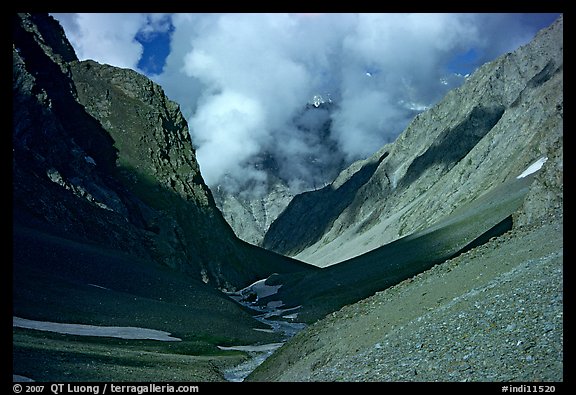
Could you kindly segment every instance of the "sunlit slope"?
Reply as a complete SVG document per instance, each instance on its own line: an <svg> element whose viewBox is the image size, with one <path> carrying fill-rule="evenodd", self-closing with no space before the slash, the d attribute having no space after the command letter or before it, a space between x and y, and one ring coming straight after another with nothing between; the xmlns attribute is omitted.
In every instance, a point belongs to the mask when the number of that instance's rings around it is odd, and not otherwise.
<svg viewBox="0 0 576 395"><path fill-rule="evenodd" d="M463 206L431 227L400 239L360 256L307 275L285 276L276 276L269 280L268 284L284 284L276 295L269 299L280 299L288 306L302 305L299 318L308 321L313 321L343 306L367 297L375 292L389 287L444 261L472 245L475 240L484 239L501 234L512 227L511 216L522 204L535 175L530 175L523 178L514 178L488 192L477 199Z"/></svg>

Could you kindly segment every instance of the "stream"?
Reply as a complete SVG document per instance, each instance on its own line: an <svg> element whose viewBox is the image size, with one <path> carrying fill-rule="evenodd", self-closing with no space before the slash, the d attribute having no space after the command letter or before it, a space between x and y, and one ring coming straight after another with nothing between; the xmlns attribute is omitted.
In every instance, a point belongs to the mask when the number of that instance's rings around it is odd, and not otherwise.
<svg viewBox="0 0 576 395"><path fill-rule="evenodd" d="M269 286L265 284L266 279L256 282L240 291L227 294L233 299L240 304L261 313L253 317L258 321L270 326L270 329L254 329L269 332L280 333L284 336L281 342L259 345L229 346L231 347L217 346L222 350L236 350L243 351L248 353L249 359L242 363L234 367L224 370L224 377L227 381L234 382L241 382L254 370L280 347L290 338L306 327L305 323L295 322L298 314L297 311L301 306L286 309L282 309L283 301L272 301L264 306L255 303L260 299L275 294L281 285L273 286Z"/></svg>

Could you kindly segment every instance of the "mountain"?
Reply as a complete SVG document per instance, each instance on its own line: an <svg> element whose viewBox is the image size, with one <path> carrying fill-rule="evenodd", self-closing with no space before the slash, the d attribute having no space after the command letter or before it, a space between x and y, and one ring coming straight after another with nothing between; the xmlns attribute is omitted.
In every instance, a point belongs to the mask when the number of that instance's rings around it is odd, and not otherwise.
<svg viewBox="0 0 576 395"><path fill-rule="evenodd" d="M302 276L276 276L269 285L285 284L274 297L291 306L303 305L300 318L311 322L347 304L352 303L397 283L518 226L536 223L542 219L562 217L563 59L562 18L553 25L538 34L532 42L481 67L459 88L450 92L443 100L429 110L417 116L393 144L382 147L374 156L351 166L331 184L318 191L297 195L271 227L264 240L264 246L325 268ZM536 164L542 164L542 171L523 173ZM550 178L540 178L537 174L548 174Z"/></svg>
<svg viewBox="0 0 576 395"><path fill-rule="evenodd" d="M497 187L513 179L532 163L548 156L549 144L557 144L562 135L562 35L553 29L543 32L531 43L480 68L460 87L449 92L440 103L415 118L393 144L384 146L370 158L356 163L341 173L333 183L321 189L296 196L284 212L271 226L262 244L266 248L323 267L347 260L427 228Z"/></svg>
<svg viewBox="0 0 576 395"><path fill-rule="evenodd" d="M455 258L444 262L360 301L341 308L298 333L247 377L246 381L383 382L536 382L552 384L564 381L563 258L563 225L557 218L526 228L513 230Z"/></svg>
<svg viewBox="0 0 576 395"><path fill-rule="evenodd" d="M59 24L46 14L13 14L12 220L13 374L42 381L223 381L226 372L252 360L243 350L277 350L247 378L254 381L415 381L461 380L478 381L562 381L563 365L563 18L538 34L532 42L483 66L439 103L416 117L396 141L381 148L376 154L351 165L324 188L295 196L266 233L263 244L275 253L240 240L226 222L199 171L187 125L176 103L167 99L161 87L136 72L77 59ZM277 327L299 330L310 325L286 342Z"/></svg>
<svg viewBox="0 0 576 395"><path fill-rule="evenodd" d="M266 284L283 286L263 303L281 300L288 306L299 306L299 318L312 323L265 360L246 380L253 381L535 381L558 382L564 380L563 315L563 16L537 34L532 42L481 67L461 87L449 93L442 101L416 118L393 144L384 147L372 157L353 165L324 190L298 195L270 229L264 244L325 267L317 272L300 276L274 276Z"/></svg>
<svg viewBox="0 0 576 395"><path fill-rule="evenodd" d="M329 185L318 191L297 195L271 227L264 240L263 246L325 268L302 276L277 276L269 281L269 285L285 284L274 297L291 306L302 306L300 319L312 322L337 309L371 295L474 247L517 226L535 223L545 218L562 218L563 56L563 21L561 17L557 23L539 33L532 42L481 67L459 88L452 91L438 104L416 117L393 144L385 145L372 157L354 164ZM540 178L537 174L548 174L550 178ZM537 168L542 165L541 171L524 171Z"/></svg>
<svg viewBox="0 0 576 395"><path fill-rule="evenodd" d="M219 353L216 344L252 343L279 339L275 334L253 331L254 327L267 328L254 320L251 313L230 299L223 291L234 291L275 273L312 270L308 265L253 246L238 239L219 211L199 171L187 125L177 104L167 99L161 87L134 71L86 61L79 62L59 23L46 14L15 14L12 19L13 39L13 113L12 122L13 228L13 313L15 317L49 322L140 327L171 332L183 341L180 345L154 348L161 354ZM67 370L79 368L76 378L93 378L95 374L88 369L60 362L68 353L74 361L98 361L113 366L113 357L107 357L105 344L77 339L77 347L67 344L63 338L46 337L34 331L15 329L13 369L36 380L65 380ZM105 369L101 373L110 379L122 377L134 362L129 355L131 347L114 343L119 360L114 369ZM211 363L202 363L198 374L201 379L223 379ZM149 380L157 374L170 374L170 369L147 369L144 361L136 378ZM190 372L181 368L178 378L185 381L192 377Z"/></svg>
<svg viewBox="0 0 576 395"><path fill-rule="evenodd" d="M214 192L217 207L220 209L224 217L239 238L254 245L260 245L266 232L271 224L286 207L295 195L290 189L287 183L271 174L267 174L267 179L264 193L255 195L251 191L250 185L239 192L232 192L225 189L217 187Z"/></svg>

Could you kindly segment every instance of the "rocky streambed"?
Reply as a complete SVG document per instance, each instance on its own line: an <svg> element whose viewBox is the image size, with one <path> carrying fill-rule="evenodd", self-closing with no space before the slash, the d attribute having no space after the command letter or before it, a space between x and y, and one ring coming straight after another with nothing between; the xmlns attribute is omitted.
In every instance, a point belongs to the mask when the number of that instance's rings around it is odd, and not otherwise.
<svg viewBox="0 0 576 395"><path fill-rule="evenodd" d="M262 279L237 292L227 294L238 303L258 312L254 317L257 321L270 326L270 329L254 329L282 334L283 340L280 342L258 345L222 346L217 346L222 350L235 350L248 352L249 359L236 366L224 370L224 377L227 381L236 382L242 381L290 338L300 331L305 328L305 324L296 321L299 307L282 309L283 301L272 301L264 305L256 304L260 299L275 294L281 285L270 286L265 284L266 279Z"/></svg>

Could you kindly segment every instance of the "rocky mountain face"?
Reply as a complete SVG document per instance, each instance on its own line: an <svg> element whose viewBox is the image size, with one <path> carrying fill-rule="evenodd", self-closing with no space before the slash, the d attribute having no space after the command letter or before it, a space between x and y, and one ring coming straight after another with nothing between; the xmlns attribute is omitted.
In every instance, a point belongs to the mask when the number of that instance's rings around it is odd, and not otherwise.
<svg viewBox="0 0 576 395"><path fill-rule="evenodd" d="M168 100L159 86L136 72L99 64L93 61L78 61L59 24L49 16L20 14L13 17L14 40L13 45L13 135L14 225L38 228L49 233L118 250L153 261L185 273L221 289L234 289L278 271L291 270L302 265L249 245L237 239L217 208L211 193L200 175L186 123L177 104Z"/></svg>
<svg viewBox="0 0 576 395"><path fill-rule="evenodd" d="M257 304L286 307L298 320L313 324L276 351L249 379L256 380L439 380L557 380L562 377L563 53L563 18L538 34L531 43L480 68L465 84L431 109L417 116L395 143L384 146L370 158L354 163L325 188L296 196L266 234L263 245L325 268L317 268L240 241L222 216L200 174L186 124L176 104L167 99L160 87L134 71L78 60L58 23L47 15L13 15L13 315L39 320L147 327L173 332L183 342L168 346L151 345L135 359L133 344L51 337L14 328L14 371L46 381L70 380L70 365L80 378L95 379L94 371L105 371L113 378L149 381L159 377L179 381L223 378L218 366L239 356L221 356L218 345L273 343L280 339L219 290L235 290L262 278L277 292L255 300ZM247 232L257 236L274 215L272 194L267 204L230 203L232 212L243 212L259 225ZM281 186L273 190L281 207L289 197ZM121 357L110 358L111 349Z"/></svg>
<svg viewBox="0 0 576 395"><path fill-rule="evenodd" d="M385 146L370 158L356 163L341 173L333 183L320 190L297 195L287 208L271 226L262 243L264 247L319 266L326 266L352 258L430 226L500 185L519 176L532 163L545 158L543 174L550 172L548 181L537 181L542 195L530 197L524 204L528 211L515 219L517 225L553 214L560 215L561 197L561 162L563 103L563 32L561 19L548 29L541 31L532 42L481 67L459 88L449 92L441 102L415 118L394 143Z"/></svg>
<svg viewBox="0 0 576 395"><path fill-rule="evenodd" d="M270 176L268 181L267 192L262 196L252 196L251 194L233 193L217 189L214 193L217 206L221 210L224 217L239 238L254 245L260 245L266 232L272 223L287 206L294 196L287 184L280 179Z"/></svg>
<svg viewBox="0 0 576 395"><path fill-rule="evenodd" d="M12 173L13 179L12 250L13 374L40 381L99 380L124 381L202 381L225 380L220 367L241 362L244 357L221 351L217 346L278 342L283 335L265 330L269 327L256 321L251 313L222 292L240 289L273 273L308 270L308 266L239 240L222 216L200 174L188 128L177 104L168 100L160 87L134 71L78 60L59 23L46 14L16 14L12 16L13 58ZM44 327L72 323L96 329L100 326L164 331L175 335L175 342L125 340L47 333ZM17 327L16 322L22 319L35 321L35 330Z"/></svg>
<svg viewBox="0 0 576 395"><path fill-rule="evenodd" d="M328 265L349 255L360 253L382 242L395 241L341 263L333 264L311 275L296 279L280 278L291 287L281 287L278 297L299 304L314 300L314 305L329 305L329 313L299 333L248 376L247 381L424 381L560 382L564 381L563 315L563 17L539 33L531 43L480 68L467 83L429 111L418 116L394 144L382 148L375 156L354 165L323 191L297 196L265 238L279 249ZM458 244L461 236L498 212L492 223L503 221L460 251L426 266L420 262L435 260L446 246ZM290 228L300 236L281 243L275 225L286 236L290 212L308 225ZM341 207L317 204L320 200L338 201L339 193L353 202ZM315 207L316 216L307 219L303 214L305 207ZM319 275L332 284L330 288L318 286ZM346 233L354 231L361 242L355 245ZM380 206L373 201L369 192L380 195ZM395 201L401 197L406 199L407 208ZM358 187L345 190L350 182L358 182ZM377 285L370 290L364 285L371 281Z"/></svg>

